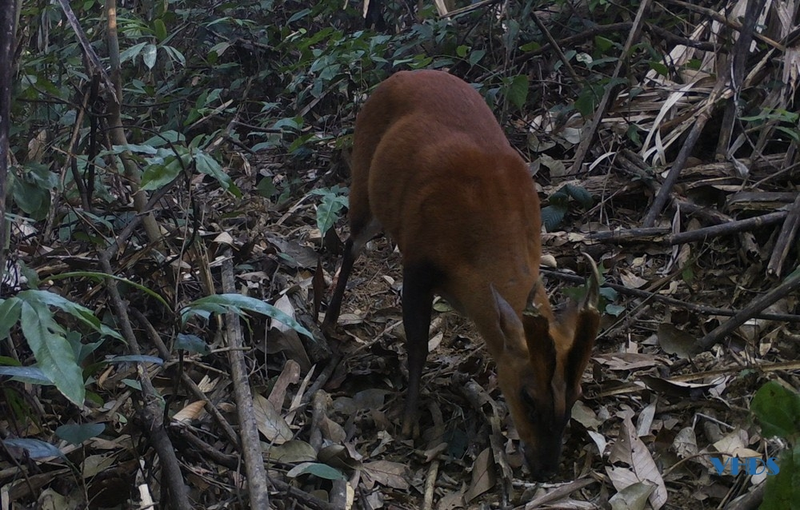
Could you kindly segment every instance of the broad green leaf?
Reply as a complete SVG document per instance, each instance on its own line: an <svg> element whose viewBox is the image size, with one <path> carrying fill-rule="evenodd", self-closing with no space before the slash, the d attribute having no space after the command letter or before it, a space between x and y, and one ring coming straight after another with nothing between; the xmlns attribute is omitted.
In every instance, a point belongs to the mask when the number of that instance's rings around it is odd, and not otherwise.
<svg viewBox="0 0 800 510"><path fill-rule="evenodd" d="M240 190L235 185L230 177L216 160L204 152L199 151L195 154L194 158L198 171L204 174L214 177L222 186L226 191L230 191L237 198L242 196Z"/></svg>
<svg viewBox="0 0 800 510"><path fill-rule="evenodd" d="M21 210L35 220L40 220L46 218L50 205L50 190L38 186L18 179L14 179L11 187L10 194L14 201Z"/></svg>
<svg viewBox="0 0 800 510"><path fill-rule="evenodd" d="M755 415L762 428L763 436L768 437L777 436L792 441L800 431L800 395L775 381L770 381L763 385L756 393L751 403L751 410Z"/></svg>
<svg viewBox="0 0 800 510"><path fill-rule="evenodd" d="M486 50L482 49L478 49L480 50L475 50L470 52L468 60L470 66L474 66L480 62L486 54Z"/></svg>
<svg viewBox="0 0 800 510"><path fill-rule="evenodd" d="M167 36L167 30L164 21L161 19L156 19L153 23L153 30L155 34L158 41L162 43Z"/></svg>
<svg viewBox="0 0 800 510"><path fill-rule="evenodd" d="M552 232L559 226L567 212L567 208L565 206L555 205L550 205L541 209L541 219L547 231Z"/></svg>
<svg viewBox="0 0 800 510"><path fill-rule="evenodd" d="M91 438L99 436L105 429L105 425L101 423L89 423L87 424L69 424L58 427L55 432L58 437L76 446Z"/></svg>
<svg viewBox="0 0 800 510"><path fill-rule="evenodd" d="M291 478L295 478L301 475L310 474L324 479L333 480L344 480L347 478L338 470L325 464L312 462L300 463L285 474Z"/></svg>
<svg viewBox="0 0 800 510"><path fill-rule="evenodd" d="M21 301L17 297L12 297L4 300L0 300L0 340L7 338L12 327L20 320Z"/></svg>
<svg viewBox="0 0 800 510"><path fill-rule="evenodd" d="M524 105L527 99L529 88L529 80L527 75L516 75L513 79L506 93L508 100L518 108L522 108Z"/></svg>
<svg viewBox="0 0 800 510"><path fill-rule="evenodd" d="M23 334L37 361L39 367L47 378L53 381L59 391L72 402L79 406L83 405L85 391L81 368L76 361L73 350L65 338L65 331L60 325L56 323L50 310L44 303L34 300L23 300L21 314L21 326Z"/></svg>
<svg viewBox="0 0 800 510"><path fill-rule="evenodd" d="M601 36L595 36L595 44L601 53L605 53L615 45L615 43L609 39Z"/></svg>
<svg viewBox="0 0 800 510"><path fill-rule="evenodd" d="M54 383L46 376L44 374L41 369L35 366L0 366L0 375L9 376L18 381L30 384L50 386Z"/></svg>
<svg viewBox="0 0 800 510"><path fill-rule="evenodd" d="M143 59L144 64L149 68L147 69L151 69L155 66L157 55L157 45L150 43L145 46L145 47L142 53Z"/></svg>
<svg viewBox="0 0 800 510"><path fill-rule="evenodd" d="M151 164L146 167L142 175L142 189L150 191L159 189L168 184L178 176L182 170L179 164Z"/></svg>
<svg viewBox="0 0 800 510"><path fill-rule="evenodd" d="M164 46L163 48L169 57L174 61L178 63L183 66L187 65L186 64L186 59L184 55L178 49L173 46Z"/></svg>
<svg viewBox="0 0 800 510"><path fill-rule="evenodd" d="M299 333L313 339L312 334L295 320L282 311L258 299L236 294L220 294L201 298L191 303L180 312L183 325L193 315L202 312L222 314L231 311L239 315L243 315L244 311L248 311L260 313L287 325Z"/></svg>
<svg viewBox="0 0 800 510"><path fill-rule="evenodd" d="M196 335L178 333L174 347L177 350L184 350L188 352L201 354L202 355L206 355L210 353L210 349L205 341Z"/></svg>
<svg viewBox="0 0 800 510"><path fill-rule="evenodd" d="M125 62L136 57L148 43L147 42L143 42L135 45L121 52L119 57L121 64Z"/></svg>
<svg viewBox="0 0 800 510"><path fill-rule="evenodd" d="M51 444L37 439L20 438L4 439L3 442L7 447L12 447L21 448L27 451L30 458L34 460L51 457L63 457L62 453L58 448Z"/></svg>
<svg viewBox="0 0 800 510"><path fill-rule="evenodd" d="M311 13L310 9L306 8L299 11L293 14L286 23L287 24L293 23L293 22L301 19Z"/></svg>
<svg viewBox="0 0 800 510"><path fill-rule="evenodd" d="M331 193L323 196L320 204L317 208L316 214L317 226L320 231L323 235L334 225L340 216L340 211L349 204L347 197L335 195Z"/></svg>
<svg viewBox="0 0 800 510"><path fill-rule="evenodd" d="M564 189L567 193L570 196L581 204L581 206L588 209L593 205L593 200L591 195L586 189L581 186L569 184L564 186Z"/></svg>
<svg viewBox="0 0 800 510"><path fill-rule="evenodd" d="M214 45L209 51L209 53L214 53L218 56L220 56L230 47L230 43L225 41L224 41Z"/></svg>
<svg viewBox="0 0 800 510"><path fill-rule="evenodd" d="M157 149L155 146L147 144L128 144L124 145L116 145L112 146L112 153L116 154L120 154L126 152L130 152L138 154L153 155L157 154Z"/></svg>
<svg viewBox="0 0 800 510"><path fill-rule="evenodd" d="M783 451L777 461L780 471L776 476L768 476L763 501L760 506L760 510L800 510L800 445L795 445Z"/></svg>
<svg viewBox="0 0 800 510"><path fill-rule="evenodd" d="M28 290L19 293L18 297L24 301L34 301L58 308L72 316L91 328L100 333L106 335L122 340L122 335L102 324L93 311L83 306L73 302L53 292L37 290Z"/></svg>

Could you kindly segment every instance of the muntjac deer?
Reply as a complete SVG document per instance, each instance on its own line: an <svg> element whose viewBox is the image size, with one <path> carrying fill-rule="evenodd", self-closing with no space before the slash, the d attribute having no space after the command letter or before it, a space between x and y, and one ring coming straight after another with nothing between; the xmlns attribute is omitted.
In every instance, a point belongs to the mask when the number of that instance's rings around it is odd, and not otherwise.
<svg viewBox="0 0 800 510"><path fill-rule="evenodd" d="M437 293L474 321L496 365L498 381L525 449L525 457L534 479L544 479L558 468L563 434L574 403L581 395L580 381L590 358L599 323L597 306L599 278L594 261L586 299L577 309L556 321L539 277L541 221L538 195L526 165L510 144L483 98L465 82L442 71L398 72L377 87L356 118L349 211L350 230L338 281L322 327L330 329L337 321L348 276L365 243L384 228L399 245L403 262L402 312L407 340L409 381L402 430L408 436L416 426L421 375L427 355L433 295Z"/></svg>

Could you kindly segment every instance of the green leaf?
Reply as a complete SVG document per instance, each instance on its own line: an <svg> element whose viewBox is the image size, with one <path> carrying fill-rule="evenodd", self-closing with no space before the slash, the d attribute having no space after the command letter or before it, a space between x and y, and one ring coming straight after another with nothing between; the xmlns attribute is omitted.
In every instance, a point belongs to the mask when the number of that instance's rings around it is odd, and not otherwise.
<svg viewBox="0 0 800 510"><path fill-rule="evenodd" d="M346 480L346 478L342 472L326 464L311 462L305 462L297 465L287 472L286 475L291 478L295 478L301 475L310 474L328 480Z"/></svg>
<svg viewBox="0 0 800 510"><path fill-rule="evenodd" d="M470 66L474 66L482 60L486 53L485 49L473 50L475 51L470 52L468 60Z"/></svg>
<svg viewBox="0 0 800 510"><path fill-rule="evenodd" d="M660 75L665 77L669 75L669 69L663 63L656 61L650 61L649 64L650 68L655 71Z"/></svg>
<svg viewBox="0 0 800 510"><path fill-rule="evenodd" d="M587 117L591 115L595 107L594 95L589 93L581 93L575 101L574 104L575 108L582 116Z"/></svg>
<svg viewBox="0 0 800 510"><path fill-rule="evenodd" d="M245 311L260 313L280 322L290 327L299 333L313 339L313 335L293 318L282 311L269 304L257 299L237 294L219 294L198 299L181 310L181 318L183 325L193 315L198 314L205 317L207 313L224 313L231 311L239 315L243 315Z"/></svg>
<svg viewBox="0 0 800 510"><path fill-rule="evenodd" d="M615 301L618 297L618 292L614 289L610 287L601 287L599 290L599 294L608 301L611 302ZM602 284L604 282L601 282L601 286Z"/></svg>
<svg viewBox="0 0 800 510"><path fill-rule="evenodd" d="M100 435L105 429L105 425L101 423L89 423L87 424L69 424L60 426L56 429L55 434L62 439L76 446L80 445L87 440Z"/></svg>
<svg viewBox="0 0 800 510"><path fill-rule="evenodd" d="M47 216L50 204L50 190L18 179L13 179L11 190L11 196L20 209L35 220L42 220Z"/></svg>
<svg viewBox="0 0 800 510"><path fill-rule="evenodd" d="M239 189L235 185L230 177L216 160L202 151L196 151L194 158L198 171L204 174L209 175L216 179L222 186L224 190L229 191L239 199L242 195Z"/></svg>
<svg viewBox="0 0 800 510"><path fill-rule="evenodd" d="M614 47L614 42L604 37L600 36L595 36L595 44L600 51L600 52L605 54L609 50Z"/></svg>
<svg viewBox="0 0 800 510"><path fill-rule="evenodd" d="M172 46L164 46L163 48L169 57L174 61L178 63L183 66L187 65L186 64L186 59L184 55L178 50Z"/></svg>
<svg viewBox="0 0 800 510"><path fill-rule="evenodd" d="M20 317L21 303L19 299L20 298L12 297L4 300L0 300L0 341L8 337L11 329L18 321Z"/></svg>
<svg viewBox="0 0 800 510"><path fill-rule="evenodd" d="M79 406L83 405L85 393L81 368L77 363L73 350L65 338L65 331L60 325L56 323L50 310L45 304L36 300L27 300L23 298L21 314L21 326L23 334L36 358L39 367L47 378L54 382L58 390L73 403ZM42 292L40 291L24 291L28 292Z"/></svg>
<svg viewBox="0 0 800 510"><path fill-rule="evenodd" d="M154 32L158 41L162 43L167 36L167 30L164 21L161 19L156 19L153 23Z"/></svg>
<svg viewBox="0 0 800 510"><path fill-rule="evenodd" d="M45 376L41 369L35 366L2 366L0 369L0 375L12 377L13 379L27 384L42 385L48 386L53 384L52 380Z"/></svg>
<svg viewBox="0 0 800 510"><path fill-rule="evenodd" d="M18 297L24 301L37 302L50 306L54 306L71 315L87 326L102 334L110 336L122 340L123 338L120 334L104 325L100 321L93 311L83 306L73 302L53 292L37 290L26 290L18 294Z"/></svg>
<svg viewBox="0 0 800 510"><path fill-rule="evenodd" d="M146 45L142 53L143 61L147 68L151 69L155 66L156 62L157 52L157 46L151 43Z"/></svg>
<svg viewBox="0 0 800 510"><path fill-rule="evenodd" d="M760 506L760 510L800 510L800 445L796 445L783 451L778 460L779 472L776 476L768 476L763 500Z"/></svg>
<svg viewBox="0 0 800 510"><path fill-rule="evenodd" d="M550 205L541 209L541 215L542 221L547 231L550 232L554 231L561 223L567 211L567 207L556 205Z"/></svg>
<svg viewBox="0 0 800 510"><path fill-rule="evenodd" d="M201 354L202 355L206 355L210 353L210 350L205 341L196 335L178 333L174 347L177 350L184 350L188 352Z"/></svg>
<svg viewBox="0 0 800 510"><path fill-rule="evenodd" d="M256 189L259 195L266 198L270 198L275 195L278 191L274 184L272 178L266 177L262 178L256 186Z"/></svg>
<svg viewBox="0 0 800 510"><path fill-rule="evenodd" d="M114 356L107 360L110 363L150 363L158 365L163 365L164 361L160 358L155 356L145 355L121 355L119 356Z"/></svg>
<svg viewBox="0 0 800 510"><path fill-rule="evenodd" d="M7 447L12 447L21 448L27 451L30 458L34 460L51 457L63 457L62 452L55 446L37 439L20 438L4 439L3 442Z"/></svg>
<svg viewBox="0 0 800 510"><path fill-rule="evenodd" d="M593 204L593 200L591 195L586 189L581 186L568 184L563 187L563 189L567 194L580 203L581 206L586 209L590 208Z"/></svg>
<svg viewBox="0 0 800 510"><path fill-rule="evenodd" d="M120 59L120 63L123 63L138 56L142 49L149 43L143 42L135 45L121 52L119 57Z"/></svg>
<svg viewBox="0 0 800 510"><path fill-rule="evenodd" d="M541 44L537 42L533 41L525 44L519 47L519 50L523 52L531 52L536 50L540 48Z"/></svg>
<svg viewBox="0 0 800 510"><path fill-rule="evenodd" d="M110 278L122 283L129 285L147 294L151 297L155 299L168 310L171 310L171 307L162 296L149 288L143 285L125 278L100 272L88 271L72 271L74 272L61 273L57 275L50 276L49 279L55 281L63 279L78 277L89 278L102 281L103 279ZM122 340L123 338L116 332L107 333L104 325L101 324L100 332Z"/></svg>
<svg viewBox="0 0 800 510"><path fill-rule="evenodd" d="M306 8L299 11L292 15L286 23L287 24L289 24L299 20L311 13L310 9Z"/></svg>
<svg viewBox="0 0 800 510"><path fill-rule="evenodd" d="M763 385L756 393L751 403L751 409L762 427L763 437L777 436L786 439L795 438L800 430L800 396L797 392L793 391L774 381L770 381Z"/></svg>
<svg viewBox="0 0 800 510"><path fill-rule="evenodd" d="M323 236L336 222L340 216L340 211L349 204L347 197L328 194L323 196L320 204L317 208L316 214L317 218L317 226Z"/></svg>
<svg viewBox="0 0 800 510"><path fill-rule="evenodd" d="M145 169L142 175L141 185L142 189L150 191L159 189L168 184L178 176L182 170L180 165L166 164L150 164Z"/></svg>
<svg viewBox="0 0 800 510"><path fill-rule="evenodd" d="M516 75L507 90L506 95L509 101L519 109L521 109L526 102L529 89L529 80L527 75Z"/></svg>

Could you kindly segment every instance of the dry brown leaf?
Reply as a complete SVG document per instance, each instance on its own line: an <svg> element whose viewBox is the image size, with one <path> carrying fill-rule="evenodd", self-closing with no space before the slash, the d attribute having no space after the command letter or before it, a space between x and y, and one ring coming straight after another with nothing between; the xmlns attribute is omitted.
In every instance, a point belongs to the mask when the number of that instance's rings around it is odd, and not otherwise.
<svg viewBox="0 0 800 510"><path fill-rule="evenodd" d="M436 508L438 510L453 510L465 508L465 503L464 499L465 487L463 486L457 491L448 493L440 499Z"/></svg>
<svg viewBox="0 0 800 510"><path fill-rule="evenodd" d="M748 440L748 435L745 430L738 428L713 444L717 452L725 454L725 456L745 458L750 457L761 457L760 453L754 450L747 448Z"/></svg>
<svg viewBox="0 0 800 510"><path fill-rule="evenodd" d="M197 418L203 410L206 401L199 400L201 401L195 401L187 405L176 413L172 418L172 421L177 422L183 422L188 423Z"/></svg>
<svg viewBox="0 0 800 510"><path fill-rule="evenodd" d="M281 444L292 439L294 435L288 425L280 414L274 407L269 400L259 394L254 394L253 399L254 409L256 414L257 426L262 435L269 441L275 444Z"/></svg>
<svg viewBox="0 0 800 510"><path fill-rule="evenodd" d="M652 367L658 365L658 358L649 354L616 352L618 353L604 353L593 356L593 360L601 364L606 366L611 370L629 371Z"/></svg>
<svg viewBox="0 0 800 510"><path fill-rule="evenodd" d="M683 358L689 358L699 353L701 350L694 335L689 334L669 323L662 323L658 325L657 334L658 343L665 352L677 355Z"/></svg>
<svg viewBox="0 0 800 510"><path fill-rule="evenodd" d="M271 445L263 454L272 462L278 462L286 464L295 464L303 462L312 462L317 460L317 453L310 444L304 441L296 440L292 440L280 445Z"/></svg>
<svg viewBox="0 0 800 510"><path fill-rule="evenodd" d="M620 271L620 277L623 284L626 288L638 289L646 285L648 281L628 271Z"/></svg>
<svg viewBox="0 0 800 510"><path fill-rule="evenodd" d="M486 492L494 486L495 482L495 476L492 468L493 464L493 457L490 449L486 448L478 455L473 465L472 478L470 485L464 496L467 504L480 495Z"/></svg>
<svg viewBox="0 0 800 510"><path fill-rule="evenodd" d="M290 384L295 384L299 382L300 371L300 367L298 363L292 359L288 359L285 364L282 371L275 383L268 399L277 410L282 409L287 389Z"/></svg>
<svg viewBox="0 0 800 510"><path fill-rule="evenodd" d="M573 405L571 417L589 430L595 430L601 426L603 422L597 416L594 410L587 405L583 401L579 400Z"/></svg>
<svg viewBox="0 0 800 510"><path fill-rule="evenodd" d="M676 436L672 444L672 448L681 459L691 457L698 453L698 449L696 435L694 429L691 427L683 427Z"/></svg>
<svg viewBox="0 0 800 510"><path fill-rule="evenodd" d="M214 243L221 244L225 244L230 246L234 246L234 240L232 236L227 232L222 232L216 236L213 240Z"/></svg>
<svg viewBox="0 0 800 510"><path fill-rule="evenodd" d="M609 500L612 510L643 510L649 498L657 487L653 484L648 482L638 482L628 486L616 494Z"/></svg>
<svg viewBox="0 0 800 510"><path fill-rule="evenodd" d="M396 489L402 490L406 490L410 487L406 478L406 465L385 460L363 463L363 470L365 475L370 477L379 484Z"/></svg>
<svg viewBox="0 0 800 510"><path fill-rule="evenodd" d="M343 428L343 427L326 416L324 416L320 424L320 430L322 433L323 438L335 443L341 443L345 441L346 437L346 433Z"/></svg>
<svg viewBox="0 0 800 510"><path fill-rule="evenodd" d="M660 509L667 501L667 493L665 484L649 451L637 435L630 417L626 416L623 421L623 426L620 430L618 439L613 448L609 457L609 462L613 463L619 461L629 464L630 469L620 468L607 468L608 473L616 489L620 491L634 483L643 482L649 482L655 485L656 489L650 494L649 500L654 510Z"/></svg>

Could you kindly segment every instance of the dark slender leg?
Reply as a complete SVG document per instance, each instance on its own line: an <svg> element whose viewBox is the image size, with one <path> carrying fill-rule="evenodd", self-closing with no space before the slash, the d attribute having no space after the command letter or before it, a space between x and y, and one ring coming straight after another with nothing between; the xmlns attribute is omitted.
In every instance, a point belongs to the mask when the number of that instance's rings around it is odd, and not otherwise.
<svg viewBox="0 0 800 510"><path fill-rule="evenodd" d="M360 251L355 253L354 246L352 235L346 242L342 265L337 284L330 302L322 325L323 331L330 330L336 323L340 314L343 296L349 276L355 262L360 254Z"/></svg>
<svg viewBox="0 0 800 510"><path fill-rule="evenodd" d="M409 377L402 432L404 436L418 435L417 415L421 376L427 356L433 294L438 272L427 264L404 267L403 296L403 319L407 340L408 367Z"/></svg>

